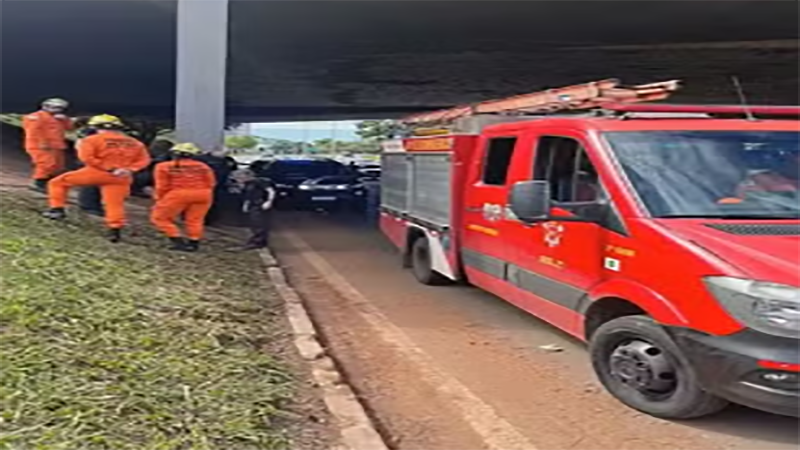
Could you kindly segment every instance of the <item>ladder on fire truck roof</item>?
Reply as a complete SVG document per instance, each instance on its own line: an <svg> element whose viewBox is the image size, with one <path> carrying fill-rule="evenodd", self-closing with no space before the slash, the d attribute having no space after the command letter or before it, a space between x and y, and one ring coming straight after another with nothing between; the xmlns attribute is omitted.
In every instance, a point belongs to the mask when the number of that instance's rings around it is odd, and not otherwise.
<svg viewBox="0 0 800 450"><path fill-rule="evenodd" d="M675 80L632 86L623 86L619 80L608 79L594 82L515 96L504 99L486 101L470 105L464 105L448 109L417 114L401 119L400 123L410 126L439 126L449 124L458 119L479 115L541 115L562 112L572 112L584 110L599 109L609 105L617 105L664 100L680 87L680 80Z"/></svg>

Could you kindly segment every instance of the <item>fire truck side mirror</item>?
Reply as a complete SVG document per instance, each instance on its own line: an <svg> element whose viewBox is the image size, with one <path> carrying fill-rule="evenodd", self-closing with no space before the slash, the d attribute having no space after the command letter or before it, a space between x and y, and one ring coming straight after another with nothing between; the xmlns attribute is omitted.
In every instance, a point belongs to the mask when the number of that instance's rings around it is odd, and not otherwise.
<svg viewBox="0 0 800 450"><path fill-rule="evenodd" d="M540 180L517 182L512 186L509 198L510 209L519 220L526 222L533 222L545 220L549 217L551 209L551 199L550 186L549 182Z"/></svg>

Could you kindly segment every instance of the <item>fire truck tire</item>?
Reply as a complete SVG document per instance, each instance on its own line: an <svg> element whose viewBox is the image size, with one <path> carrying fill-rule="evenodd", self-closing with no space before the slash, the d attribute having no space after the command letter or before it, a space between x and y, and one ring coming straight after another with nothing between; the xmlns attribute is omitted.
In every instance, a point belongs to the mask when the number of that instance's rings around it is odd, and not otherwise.
<svg viewBox="0 0 800 450"><path fill-rule="evenodd" d="M633 315L614 319L600 326L593 336L589 346L593 367L600 381L611 394L626 405L653 416L668 419L691 419L713 414L725 408L728 402L703 390L700 386L695 373L689 362L665 330L649 317L642 315Z"/></svg>
<svg viewBox="0 0 800 450"><path fill-rule="evenodd" d="M433 286L437 286L447 284L447 278L432 269L431 256L429 246L427 240L424 236L420 236L413 243L411 254L411 269L416 279L423 284Z"/></svg>

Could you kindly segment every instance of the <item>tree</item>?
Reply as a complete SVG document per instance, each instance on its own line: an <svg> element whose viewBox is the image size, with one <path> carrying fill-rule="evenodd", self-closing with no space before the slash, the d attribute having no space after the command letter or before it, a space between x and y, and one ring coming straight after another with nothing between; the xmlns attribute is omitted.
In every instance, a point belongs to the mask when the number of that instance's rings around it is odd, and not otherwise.
<svg viewBox="0 0 800 450"><path fill-rule="evenodd" d="M252 136L244 135L246 136L229 136L225 138L225 143L226 147L236 150L251 150L256 148L259 144L258 139Z"/></svg>
<svg viewBox="0 0 800 450"><path fill-rule="evenodd" d="M293 154L298 153L298 147L299 149L301 144L286 140L278 140L271 144L270 148L274 154L281 155Z"/></svg>
<svg viewBox="0 0 800 450"><path fill-rule="evenodd" d="M332 152L337 148L337 143L333 139L327 138L319 139L311 143L312 147L313 147L323 152Z"/></svg>
<svg viewBox="0 0 800 450"><path fill-rule="evenodd" d="M371 141L386 139L393 137L397 129L396 123L392 120L365 120L357 124L356 134L364 140Z"/></svg>

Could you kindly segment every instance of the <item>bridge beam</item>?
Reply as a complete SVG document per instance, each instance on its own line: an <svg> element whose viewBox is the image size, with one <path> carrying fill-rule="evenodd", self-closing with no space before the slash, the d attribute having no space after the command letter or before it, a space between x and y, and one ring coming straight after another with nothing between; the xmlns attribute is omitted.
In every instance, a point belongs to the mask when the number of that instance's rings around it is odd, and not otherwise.
<svg viewBox="0 0 800 450"><path fill-rule="evenodd" d="M206 151L210 151L221 148L223 144L225 117L225 94L228 40L228 0L178 0L177 29L176 131L178 140L182 142L194 142Z"/></svg>

